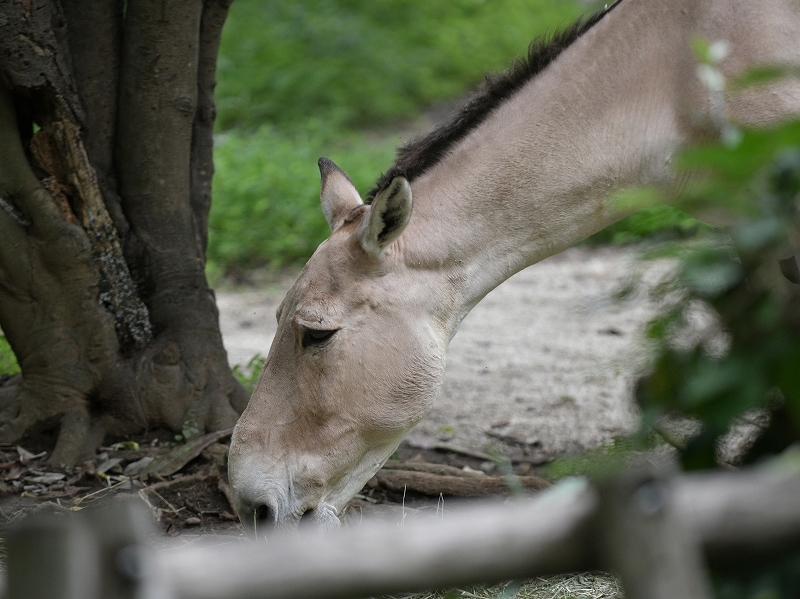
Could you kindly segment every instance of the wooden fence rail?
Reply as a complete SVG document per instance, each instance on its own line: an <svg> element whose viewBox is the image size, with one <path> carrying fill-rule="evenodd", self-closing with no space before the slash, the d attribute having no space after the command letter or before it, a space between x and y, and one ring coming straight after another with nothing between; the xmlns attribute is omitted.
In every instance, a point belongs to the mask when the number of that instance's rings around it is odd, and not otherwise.
<svg viewBox="0 0 800 599"><path fill-rule="evenodd" d="M634 468L596 485L575 478L531 499L475 506L445 515L439 522L410 522L402 526L374 522L324 535L307 533L216 547L187 547L168 550L155 550L145 541L151 528L140 505L116 501L90 515L77 518L30 518L9 535L7 543L7 596L11 599L184 599L351 598L595 569L619 572L628 599L704 599L710 596L705 564L707 560L734 565L800 548L800 468L784 463L747 471L671 477L652 467Z"/></svg>

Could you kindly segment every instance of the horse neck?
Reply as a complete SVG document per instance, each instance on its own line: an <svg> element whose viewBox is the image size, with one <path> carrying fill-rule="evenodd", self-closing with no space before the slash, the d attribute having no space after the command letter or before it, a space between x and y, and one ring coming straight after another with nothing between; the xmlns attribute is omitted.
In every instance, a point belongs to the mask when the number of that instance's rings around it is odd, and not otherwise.
<svg viewBox="0 0 800 599"><path fill-rule="evenodd" d="M676 98L681 62L691 61L679 2L626 1L570 46L555 61L497 109L431 169L411 182L415 212L402 238L408 265L437 273L450 297L458 297L454 327L485 294L521 269L565 249L620 218L609 197L614 190L636 184L667 184L672 178L668 165L670 156L684 137ZM686 47L686 52L676 52L677 46Z"/></svg>
<svg viewBox="0 0 800 599"><path fill-rule="evenodd" d="M691 37L699 33L709 40L725 39L731 43L732 52L720 66L727 77L758 64L800 64L800 10L788 0L764 0L757 3L734 0L623 0L620 5L565 50L555 61L495 110L429 170L411 181L415 212L399 243L408 266L431 275L427 282L449 307L446 325L454 333L462 317L493 288L523 268L559 252L626 215L614 206L614 191L636 185L672 186L676 178L669 162L676 149L687 140L708 134L710 95L695 75L697 61L690 48ZM769 88L733 96L727 108L736 121L764 125L800 112L800 86L792 81L790 89Z"/></svg>

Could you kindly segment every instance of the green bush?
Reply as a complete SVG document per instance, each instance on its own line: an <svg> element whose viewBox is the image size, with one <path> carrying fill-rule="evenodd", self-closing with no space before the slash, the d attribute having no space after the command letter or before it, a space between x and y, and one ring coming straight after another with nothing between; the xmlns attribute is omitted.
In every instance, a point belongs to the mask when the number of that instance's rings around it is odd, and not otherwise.
<svg viewBox="0 0 800 599"><path fill-rule="evenodd" d="M719 442L733 424L747 418L754 409L771 413L772 421L746 455L746 462L783 452L770 466L774 471L796 472L800 461L800 309L800 286L787 282L777 265L787 254L787 242L800 228L800 121L769 130L740 131L736 139L687 149L679 156L680 168L693 172L693 182L679 198L678 206L690 210L709 208L727 212L744 224L731 228L734 247L711 236L688 244L670 242L647 254L651 257L671 257L678 267L674 277L657 288L666 304L664 312L650 323L647 332L655 356L649 373L637 382L636 398L641 408L642 424L638 433L587 455L562 458L547 466L546 473L553 477L588 473L599 478L624 464L631 453L651 448L657 436L674 444L685 469L717 468ZM719 599L788 599L800 596L800 553L793 551L740 569L711 570L713 596ZM666 423L665 416L676 417L685 425L687 416L696 425L677 432Z"/></svg>
<svg viewBox="0 0 800 599"><path fill-rule="evenodd" d="M434 100L456 98L469 87L479 82L484 72L505 68L513 58L523 54L533 36L570 24L585 8L574 2L541 0L430 0L414 2L395 0L308 0L302 3L238 0L232 6L223 33L219 63L217 97L220 128L257 128L265 124L304 128L309 118L322 119L329 127L354 126L359 128L393 119L416 116L420 109Z"/></svg>
<svg viewBox="0 0 800 599"><path fill-rule="evenodd" d="M325 154L345 169L363 194L372 186L377 175L390 166L394 151L394 143L368 141L362 136L337 132L317 126L304 132L285 133L276 128L263 127L254 133L229 132L221 136L215 150L216 173L213 184L214 201L210 215L208 258L221 267L233 265L245 268L266 265L275 268L304 261L330 233L319 203L320 182L317 159Z"/></svg>
<svg viewBox="0 0 800 599"><path fill-rule="evenodd" d="M665 205L643 209L634 213L588 238L587 243L609 243L617 245L623 245L638 242L648 238L657 238L662 240L673 239L683 239L691 237L700 232L714 231L715 228L700 221L675 208Z"/></svg>
<svg viewBox="0 0 800 599"><path fill-rule="evenodd" d="M771 130L745 131L736 144L714 143L685 151L681 159L683 166L703 175L680 199L682 206L715 206L747 220L730 231L737 251L721 245L699 244L687 251L680 248L680 268L674 280L663 288L678 300L668 311L650 324L648 332L657 352L653 371L638 384L637 395L646 424L656 426L662 415L675 413L698 419L703 431L680 449L686 468L714 467L718 440L736 420L755 408L781 409L781 416L774 419L780 428L766 430L760 446L779 450L800 437L800 286L789 284L778 269L779 260L786 257L790 240L800 225L800 121ZM688 344L675 342L692 324L698 306L704 307L717 324ZM782 437L765 443L771 433Z"/></svg>

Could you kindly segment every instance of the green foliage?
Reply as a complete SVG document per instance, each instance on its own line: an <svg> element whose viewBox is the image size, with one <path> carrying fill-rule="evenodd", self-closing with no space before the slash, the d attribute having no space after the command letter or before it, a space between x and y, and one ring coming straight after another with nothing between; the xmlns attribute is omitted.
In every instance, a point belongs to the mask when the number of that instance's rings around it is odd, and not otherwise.
<svg viewBox="0 0 800 599"><path fill-rule="evenodd" d="M666 413L676 413L699 419L703 429L682 451L684 465L690 468L714 466L716 442L737 418L753 408L769 407L779 389L788 413L800 429L800 286L789 284L778 271L778 259L787 257L790 237L800 226L800 121L771 130L743 131L737 144L714 143L688 150L682 154L681 165L704 175L684 193L679 204L687 206L717 207L747 220L731 231L737 253L723 246L699 244L682 257L678 274L667 290L680 292L680 301L650 325L648 333L658 352L652 373L641 381L636 392L647 424L653 425ZM675 343L688 330L699 305L709 311L718 324L689 342Z"/></svg>
<svg viewBox="0 0 800 599"><path fill-rule="evenodd" d="M533 36L568 24L582 12L577 3L548 0L435 0L412 2L396 0L309 0L302 3L238 0L232 5L223 35L220 53L217 95L219 128L256 128L266 124L303 128L310 117L324 121L329 127L362 126L417 115L421 107L439 99L452 99L479 81L485 71L505 68L513 58L522 54Z"/></svg>
<svg viewBox="0 0 800 599"><path fill-rule="evenodd" d="M188 416L182 424L181 433L174 435L174 440L177 442L186 442L198 436L203 432L197 422L196 415L190 412Z"/></svg>
<svg viewBox="0 0 800 599"><path fill-rule="evenodd" d="M260 354L257 354L248 361L247 366L235 365L232 370L234 376L251 394L263 368L266 358Z"/></svg>
<svg viewBox="0 0 800 599"><path fill-rule="evenodd" d="M544 476L552 481L575 476L588 476L598 479L602 479L617 473L629 465L632 453L644 451L651 449L657 445L658 437L648 431L642 430L639 434L616 438L611 442L595 450L584 453L559 457L543 466Z"/></svg>
<svg viewBox="0 0 800 599"><path fill-rule="evenodd" d="M727 572L725 576L716 576L714 582L715 596L719 599L775 599L800 597L800 553L794 553L768 564L759 564L748 570L736 572Z"/></svg>
<svg viewBox="0 0 800 599"><path fill-rule="evenodd" d="M234 264L244 268L265 265L275 268L304 261L330 233L319 204L319 173L316 160L324 154L345 168L363 195L372 185L377 175L390 166L394 151L394 143L370 141L359 135L333 131L318 125L303 132L286 133L276 128L263 127L254 133L228 132L220 137L215 150L216 173L213 184L214 202L210 216L208 257L211 261L223 265Z"/></svg>
<svg viewBox="0 0 800 599"><path fill-rule="evenodd" d="M712 209L729 213L740 225L731 230L734 248L710 236L690 244L670 244L652 255L673 257L678 267L674 277L659 288L669 308L650 323L647 332L656 355L650 373L637 383L636 396L642 410L643 425L638 435L593 456L560 460L549 466L548 474L555 474L603 471L615 462L615 449L635 449L636 440L649 439L654 431L677 447L685 469L716 467L718 441L736 421L755 409L773 411L773 424L764 431L749 457L781 451L800 440L800 285L788 283L778 267L779 261L792 253L790 240L797 240L800 229L800 121L769 130L740 131L727 124L723 131L724 142L705 144L682 152L679 166L693 173L692 182L680 196L678 206L687 210ZM734 571L712 572L714 595L720 599L780 599L799 596L800 588L800 556L796 553ZM671 440L672 431L662 430L665 415L691 418L699 427ZM772 468L797 470L799 450L797 446L784 452Z"/></svg>
<svg viewBox="0 0 800 599"><path fill-rule="evenodd" d="M6 338L0 330L0 376L17 373L20 369L15 356Z"/></svg>
<svg viewBox="0 0 800 599"><path fill-rule="evenodd" d="M689 238L701 232L709 232L716 229L700 221L675 208L663 205L640 210L613 224L588 238L587 243L611 243L617 245L623 245L633 243L647 239L655 239L664 240Z"/></svg>

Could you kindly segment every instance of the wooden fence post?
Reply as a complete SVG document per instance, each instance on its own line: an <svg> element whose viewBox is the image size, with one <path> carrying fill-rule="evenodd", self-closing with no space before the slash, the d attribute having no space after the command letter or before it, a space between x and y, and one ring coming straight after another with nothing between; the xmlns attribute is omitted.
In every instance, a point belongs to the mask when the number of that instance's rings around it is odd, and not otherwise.
<svg viewBox="0 0 800 599"><path fill-rule="evenodd" d="M100 571L99 599L169 599L155 561L156 556L149 537L155 530L155 523L152 516L140 499L128 496L117 496L96 509L86 510L85 515L98 548Z"/></svg>
<svg viewBox="0 0 800 599"><path fill-rule="evenodd" d="M307 597L339 599L592 569L610 569L620 574L628 599L707 599L710 595L703 551L718 562L744 564L752 560L753 552L765 558L800 547L800 464L784 461L744 471L670 477L664 470L640 466L592 486L585 481L566 481L535 499L457 509L435 523L417 521L400 528L389 523L374 523L322 536L308 532L257 543L238 543L225 547L188 546L177 550L156 552L148 544L153 524L146 509L133 498L112 500L104 506L79 513L34 514L10 531L7 537L8 594L4 599L303 599Z"/></svg>
<svg viewBox="0 0 800 599"><path fill-rule="evenodd" d="M667 468L644 464L640 464L598 483L599 504L596 516L596 555L600 565L619 574L627 599L707 599L712 597L700 541L686 525L675 507L673 483Z"/></svg>
<svg viewBox="0 0 800 599"><path fill-rule="evenodd" d="M24 520L8 532L7 543L8 599L84 599L98 597L99 567L96 545L87 526L69 514L54 513L50 514L37 514Z"/></svg>
<svg viewBox="0 0 800 599"><path fill-rule="evenodd" d="M8 583L8 599L170 599L155 564L156 559L147 537L155 527L151 517L141 502L127 497L118 497L96 508L90 508L78 514L66 512L40 513L27 518L9 532L7 543Z"/></svg>

